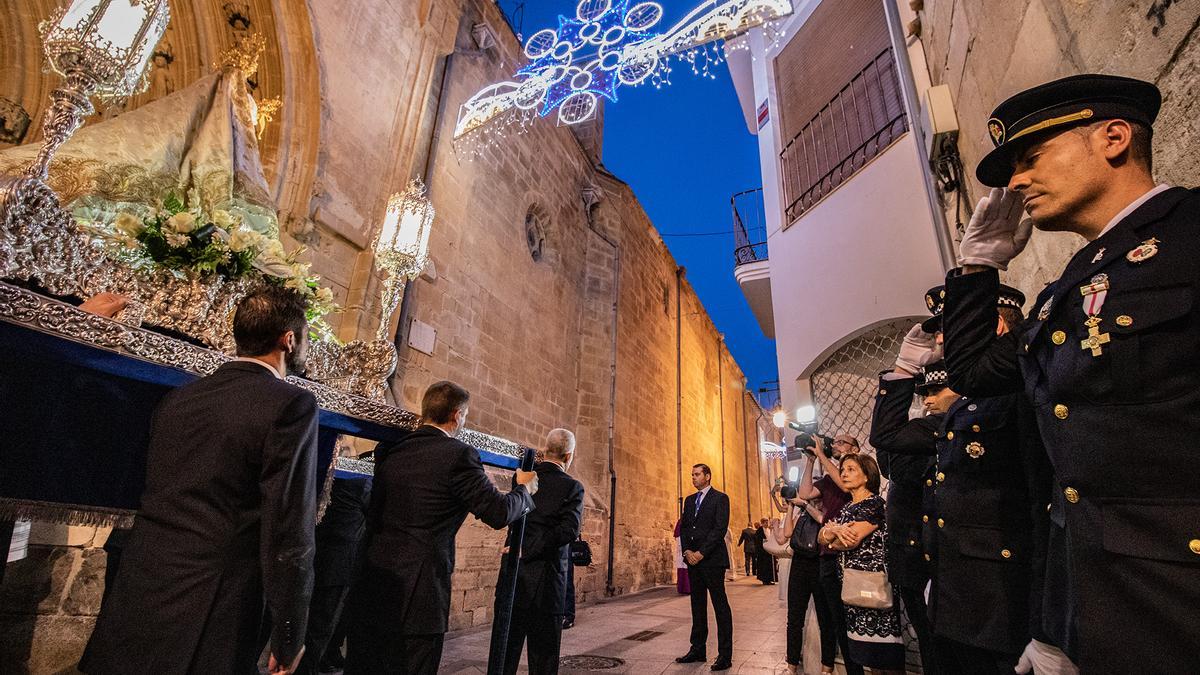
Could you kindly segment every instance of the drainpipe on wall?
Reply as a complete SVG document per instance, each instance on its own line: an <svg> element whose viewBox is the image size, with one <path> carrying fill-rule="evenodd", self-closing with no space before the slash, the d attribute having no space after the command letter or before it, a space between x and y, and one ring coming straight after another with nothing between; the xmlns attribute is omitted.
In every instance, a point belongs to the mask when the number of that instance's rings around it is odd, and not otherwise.
<svg viewBox="0 0 1200 675"><path fill-rule="evenodd" d="M745 464L745 475L747 510L747 519L752 518L751 497L750 460L752 456L749 449L749 444L747 440L747 436L746 415L745 411L746 403L745 398L747 394L747 378L743 375L742 382L742 392L739 398L740 403L739 410L741 422L743 445L743 453ZM762 468L755 462L756 468L756 472Z"/></svg>
<svg viewBox="0 0 1200 675"><path fill-rule="evenodd" d="M899 71L900 86L904 99L911 130L916 138L922 175L925 185L927 198L935 229L935 235L944 272L953 268L957 265L947 220L938 197L936 185L930 164L923 155L925 146L924 131L920 122L922 112L915 86L915 81L897 5L897 0L883 0L894 57Z"/></svg>
<svg viewBox="0 0 1200 675"><path fill-rule="evenodd" d="M615 536L617 488L618 481L615 463L615 419L617 384L617 374L619 299L621 272L621 251L617 243L595 227L592 209L598 202L589 202L585 196L585 209L590 229L612 248L614 256L614 276L611 307L611 322L612 328L610 366L610 395L608 419L608 465L610 485L606 583L606 596L610 597L616 594L614 582L615 558Z"/></svg>
<svg viewBox="0 0 1200 675"><path fill-rule="evenodd" d="M729 488L727 480L725 457L725 435L723 396L723 370L721 345L723 344L723 336L719 336L717 348L718 385L719 403L719 424L720 438L722 487L728 492Z"/></svg>
<svg viewBox="0 0 1200 675"><path fill-rule="evenodd" d="M677 356L676 363L677 409L676 413L677 421L677 494L678 508L677 517L681 517L683 509L683 496L682 425L681 411L682 401L681 378L681 292L683 278L686 272L684 267L676 266L676 339Z"/></svg>

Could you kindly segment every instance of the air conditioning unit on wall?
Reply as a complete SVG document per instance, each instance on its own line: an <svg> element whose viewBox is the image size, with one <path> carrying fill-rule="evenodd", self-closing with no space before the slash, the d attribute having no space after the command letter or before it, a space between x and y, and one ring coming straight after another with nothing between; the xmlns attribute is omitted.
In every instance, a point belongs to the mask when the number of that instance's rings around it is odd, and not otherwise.
<svg viewBox="0 0 1200 675"><path fill-rule="evenodd" d="M959 127L950 89L948 85L943 84L928 88L922 96L922 122L927 154L931 162L935 162L947 154L957 153L957 143Z"/></svg>

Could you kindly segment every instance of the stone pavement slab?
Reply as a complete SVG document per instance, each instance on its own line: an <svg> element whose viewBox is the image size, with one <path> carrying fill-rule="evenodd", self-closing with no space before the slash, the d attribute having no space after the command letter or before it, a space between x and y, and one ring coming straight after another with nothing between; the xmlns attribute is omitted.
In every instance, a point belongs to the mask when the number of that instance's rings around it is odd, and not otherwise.
<svg viewBox="0 0 1200 675"><path fill-rule="evenodd" d="M716 630L710 607L709 663L678 665L673 660L689 650L690 606L688 597L679 595L672 586L596 602L579 608L574 627L563 632L561 655L567 657L560 671L563 675L597 673L650 675L665 674L697 675L710 673L711 660L716 657ZM726 584L734 619L734 650L732 674L772 675L787 672L785 657L786 608L778 596L778 586L764 586L751 577ZM486 673L490 629L482 628L448 634L441 666L441 673L464 674ZM584 656L617 659L621 662L602 669L600 659L571 659ZM523 657L520 673L527 672Z"/></svg>

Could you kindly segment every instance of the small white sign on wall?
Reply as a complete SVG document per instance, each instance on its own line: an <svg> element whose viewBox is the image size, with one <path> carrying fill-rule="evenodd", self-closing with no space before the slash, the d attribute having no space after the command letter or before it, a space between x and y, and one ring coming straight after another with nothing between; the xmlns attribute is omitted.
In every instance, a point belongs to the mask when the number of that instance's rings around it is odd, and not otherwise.
<svg viewBox="0 0 1200 675"><path fill-rule="evenodd" d="M408 345L413 349L428 355L433 355L436 344L436 329L431 325L420 321L414 318L411 322L408 338Z"/></svg>

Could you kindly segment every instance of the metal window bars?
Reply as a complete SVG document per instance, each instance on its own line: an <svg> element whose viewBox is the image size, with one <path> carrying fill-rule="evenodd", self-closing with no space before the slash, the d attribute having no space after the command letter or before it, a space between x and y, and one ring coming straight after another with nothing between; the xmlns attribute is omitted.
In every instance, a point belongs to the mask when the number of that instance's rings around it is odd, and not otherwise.
<svg viewBox="0 0 1200 675"><path fill-rule="evenodd" d="M736 193L731 198L731 203L735 240L735 266L768 259L766 228L763 198L763 191L761 187Z"/></svg>
<svg viewBox="0 0 1200 675"><path fill-rule="evenodd" d="M889 46L855 76L789 141L780 154L786 219L792 222L883 151L908 128L893 51Z"/></svg>

